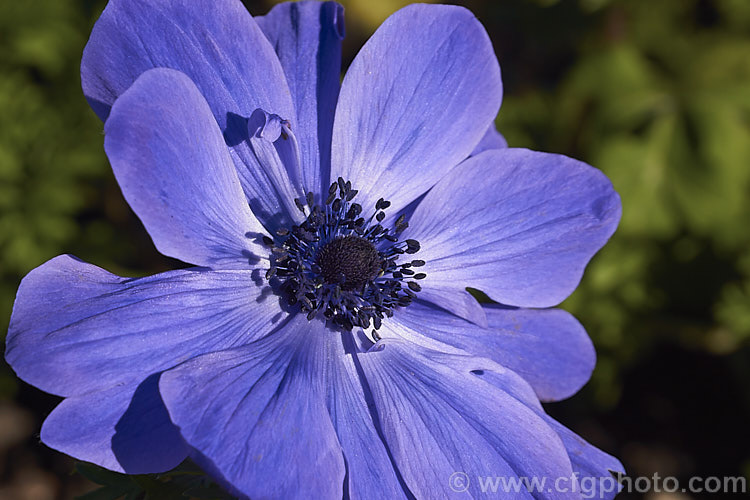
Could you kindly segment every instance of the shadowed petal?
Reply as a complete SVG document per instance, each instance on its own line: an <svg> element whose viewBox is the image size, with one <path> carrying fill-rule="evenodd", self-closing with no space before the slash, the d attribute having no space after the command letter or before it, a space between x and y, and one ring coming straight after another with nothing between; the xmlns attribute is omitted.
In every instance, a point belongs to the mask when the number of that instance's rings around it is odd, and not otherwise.
<svg viewBox="0 0 750 500"><path fill-rule="evenodd" d="M621 209L619 197L606 177L588 165L563 156L518 149L488 150L465 161L435 186L415 210L404 237L419 239L421 247L418 257L428 263L423 268L428 277L422 282L423 289L463 291L465 286L479 289L499 303L522 307L548 307L558 304L572 292L580 281L585 265L614 232L620 217ZM441 302L435 302L457 314L462 312Z"/></svg>
<svg viewBox="0 0 750 500"><path fill-rule="evenodd" d="M132 474L142 474L168 471L181 463L187 456L187 448L177 429L171 422L158 392L158 373L139 384L120 385L100 391L65 399L45 420L41 433L41 440L49 446L80 460L91 462L111 470Z"/></svg>
<svg viewBox="0 0 750 500"><path fill-rule="evenodd" d="M477 499L484 495L477 477L570 477L572 473L570 461L560 439L536 411L510 394L524 389L516 387L511 391L500 390L472 372L479 371L508 372L489 360L466 355L450 354L425 348L415 350L413 344L393 339L382 339L373 350L358 356L370 386L377 411L388 446L407 485L417 498L462 497L466 494L452 489L451 476L458 472L469 476L468 493ZM578 498L578 493L546 491L533 494L537 498ZM528 491L517 493L516 498L532 498ZM517 376L514 385L526 385Z"/></svg>
<svg viewBox="0 0 750 500"><path fill-rule="evenodd" d="M321 322L308 322L304 315L297 315L275 333L249 346L200 356L164 373L160 382L160 390L172 420L180 429L182 436L196 451L195 459L234 492L252 498L303 498L338 499L342 498L345 467L341 450L326 407L325 343L338 340L338 334L326 329Z"/></svg>
<svg viewBox="0 0 750 500"><path fill-rule="evenodd" d="M269 218L281 214L285 223L294 219L294 213L287 211L288 200L281 195L288 191L303 192L290 172L272 170L269 166L258 163L248 145L247 121L258 108L291 121L293 130L297 130L295 111L282 67L269 41L239 0L111 0L94 27L82 57L81 76L84 93L92 107L102 120L107 119L112 105L135 81L143 72L160 67L179 70L190 78L204 97L227 143L232 148L232 157L248 201L256 215L272 232L279 224ZM185 113L183 119L193 116Z"/></svg>
<svg viewBox="0 0 750 500"><path fill-rule="evenodd" d="M497 149L503 149L508 147L507 141L505 139L497 130L493 122L488 128L481 140L474 149L471 154L471 156L475 156L486 150Z"/></svg>
<svg viewBox="0 0 750 500"><path fill-rule="evenodd" d="M339 91L341 66L341 45L344 34L344 15L342 6L334 2L287 2L276 5L267 15L254 18L276 51L284 70L296 111L298 129L296 134L300 144L300 155L302 167L302 187L320 194L329 185L331 140L334 114Z"/></svg>
<svg viewBox="0 0 750 500"><path fill-rule="evenodd" d="M105 126L105 149L124 196L143 223L161 253L197 265L221 268L246 268L268 254L256 241L265 231L248 207L227 150L215 121L204 99L188 77L174 70L154 69L143 74L133 86L118 99Z"/></svg>
<svg viewBox="0 0 750 500"><path fill-rule="evenodd" d="M394 315L393 321L407 327L412 331L478 356L485 356L522 376L534 389L538 397L544 401L553 401L569 397L579 390L589 379L595 365L596 357L592 343L580 323L570 314L561 310L510 309L492 305L483 306L488 322L488 328L483 328L441 310L430 304L418 301Z"/></svg>
<svg viewBox="0 0 750 500"><path fill-rule="evenodd" d="M263 165L263 168L240 169L238 173L243 185L259 185L268 184L275 194L269 199L279 199L282 206L268 205L268 199L251 199L249 204L254 213L270 233L293 222L300 223L304 218L295 206L294 199L302 196L302 190L296 190L286 181L287 177L294 179L294 185L300 185L302 176L298 141L288 122L277 115L269 114L259 108L254 112L244 125L248 135L243 139L246 146L241 151L235 148L231 152L234 157L247 164Z"/></svg>
<svg viewBox="0 0 750 500"><path fill-rule="evenodd" d="M143 278L122 278L68 256L60 256L29 272L20 285L10 323L6 349L6 360L23 380L45 391L64 396L80 395L118 385L138 384L150 374L169 368L196 355L250 342L270 332L283 316L275 296L266 297L257 284L259 272L231 271L180 270Z"/></svg>
<svg viewBox="0 0 750 500"><path fill-rule="evenodd" d="M393 14L382 24L356 57L344 78L335 117L332 152L332 179L341 176L359 190L358 203L370 208L380 196L391 201L395 213L428 189L456 165L471 154L497 113L502 97L500 70L488 36L476 18L465 8L445 5L410 5Z"/></svg>

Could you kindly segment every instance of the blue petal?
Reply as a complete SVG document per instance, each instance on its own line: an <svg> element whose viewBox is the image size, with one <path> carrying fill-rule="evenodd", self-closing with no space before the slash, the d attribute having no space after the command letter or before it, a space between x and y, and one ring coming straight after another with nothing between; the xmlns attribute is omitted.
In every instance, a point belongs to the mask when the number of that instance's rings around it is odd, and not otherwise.
<svg viewBox="0 0 750 500"><path fill-rule="evenodd" d="M584 498L595 498L605 500L612 500L622 488L613 473L626 474L623 466L618 460L588 443L582 438L550 417L545 415L545 421L557 432L568 452L578 483L578 491L582 492Z"/></svg>
<svg viewBox="0 0 750 500"><path fill-rule="evenodd" d="M259 272L243 271L214 272L197 270L180 270L143 278L122 278L68 256L59 256L27 274L20 285L10 322L5 358L21 379L48 392L65 396L80 395L118 385L136 385L148 376L202 353L248 343L272 330L283 314L275 297L267 297L258 285Z"/></svg>
<svg viewBox="0 0 750 500"><path fill-rule="evenodd" d="M287 2L275 6L267 15L255 19L276 51L284 70L296 111L298 128L296 134L300 144L303 180L300 185L317 193L328 187L330 175L330 156L333 121L340 86L341 58L341 45L344 34L344 22L343 7L334 2Z"/></svg>
<svg viewBox="0 0 750 500"><path fill-rule="evenodd" d="M159 67L180 70L192 79L205 97L222 130L226 127L229 112L248 117L257 107L293 119L293 107L281 65L271 45L240 1L236 0L111 0L95 25L82 57L81 72L83 91L95 111L102 120L106 120L113 102L145 71Z"/></svg>
<svg viewBox="0 0 750 500"><path fill-rule="evenodd" d="M488 128L484 135L472 152L470 156L475 156L484 151L494 149L503 149L508 147L507 141L505 139L497 130L493 122Z"/></svg>
<svg viewBox="0 0 750 500"><path fill-rule="evenodd" d="M387 19L357 55L343 81L335 118L332 151L332 177L343 176L359 191L358 202L368 208L380 197L392 201L394 214L427 190L471 153L496 115L501 103L502 89L499 66L490 41L482 26L470 12L462 7L443 5L409 5Z"/></svg>
<svg viewBox="0 0 750 500"><path fill-rule="evenodd" d="M387 341L408 341L410 349L425 349L429 352L438 352L452 355L454 363L460 360L464 364L473 363L484 368L471 368L473 374L488 381L526 406L543 413L542 406L533 388L517 373L498 364L491 359L491 353L473 354L428 335L422 334L421 324L415 329L411 322L401 321L395 315L392 320L383 323L378 332L382 338L381 342L368 350L376 350ZM446 314L443 319L448 319ZM414 307L414 303L408 307Z"/></svg>
<svg viewBox="0 0 750 500"><path fill-rule="evenodd" d="M418 498L458 497L467 494L457 492L450 476L461 472L469 477L468 492L473 498L485 495L477 478L490 476L542 478L572 477L572 468L566 451L557 435L533 408L472 373L478 370L508 372L489 360L466 355L450 354L426 348L415 349L413 344L393 339L383 339L368 353L358 356L371 389L376 410L389 448L401 474L412 493ZM577 493L545 491L533 493L535 498L579 498ZM523 491L514 496L518 498L532 498L531 492ZM521 378L516 378L517 384L523 385Z"/></svg>
<svg viewBox="0 0 750 500"><path fill-rule="evenodd" d="M497 306L484 306L489 328L482 328L428 304L419 301L397 312L392 321L407 327L412 331L478 356L486 356L522 376L534 389L538 397L544 401L554 401L569 397L578 391L589 379L595 365L596 357L593 345L580 323L570 314L561 310L510 309Z"/></svg>
<svg viewBox="0 0 750 500"><path fill-rule="evenodd" d="M116 102L105 126L105 149L125 198L144 224L160 253L197 265L221 268L244 268L259 261L267 252L257 241L265 230L249 210L223 139L206 103L188 77L174 70L154 69L143 74Z"/></svg>
<svg viewBox="0 0 750 500"><path fill-rule="evenodd" d="M383 440L376 417L371 408L373 403L369 388L361 374L354 340L350 334L343 333L341 342L332 342L328 344L327 365L328 406L334 428L342 447L347 468L346 497L356 499L385 498L391 499L406 498L405 487L400 481Z"/></svg>
<svg viewBox="0 0 750 500"><path fill-rule="evenodd" d="M122 385L84 395L67 398L46 418L41 431L41 440L49 446L78 459L94 463L114 471L136 474L163 472L174 468L187 457L187 448L177 429L171 422L158 392L158 373L139 384Z"/></svg>
<svg viewBox="0 0 750 500"><path fill-rule="evenodd" d="M488 323L487 317L485 311L479 302L467 291L458 287L452 289L435 287L424 287L419 295L420 299L428 301L434 304L438 304L443 308L481 327L487 327Z"/></svg>
<svg viewBox="0 0 750 500"><path fill-rule="evenodd" d="M605 243L615 230L621 214L619 197L606 177L590 166L563 156L518 149L488 150L467 160L439 182L416 208L404 237L418 239L422 247L417 257L428 262L423 269L427 276L422 285L425 291L432 288L460 293L468 286L481 290L499 303L522 307L547 307L557 305L575 289L589 260ZM457 314L462 312L446 303L435 302Z"/></svg>
<svg viewBox="0 0 750 500"><path fill-rule="evenodd" d="M260 109L290 121L293 129L297 129L295 111L282 67L270 43L239 0L111 0L95 25L82 57L81 76L84 93L97 114L105 121L115 100L128 89L142 73L156 67L176 69L186 74L195 84L208 103L209 108L232 151L232 158L239 173L242 186L254 212L271 231L276 228L274 221L264 219L265 214L277 215L282 212L285 221L292 220L294 213L285 212L285 200L276 189L282 183L284 191L302 192L301 186L292 184L283 172L267 171L268 166L257 163L249 149L245 124L255 110ZM193 114L184 114L183 119L188 120Z"/></svg>
<svg viewBox="0 0 750 500"><path fill-rule="evenodd" d="M583 498L593 498L612 499L622 489L613 473L625 474L624 467L617 459L591 445L582 438L546 414L541 406L530 404L527 400L527 405L534 410L557 434L561 440L570 459L573 471L573 477L561 477L558 487L580 492ZM509 390L508 381L491 372L484 372L480 377L501 390Z"/></svg>
<svg viewBox="0 0 750 500"><path fill-rule="evenodd" d="M249 346L200 356L164 373L160 382L160 390L172 420L179 427L183 437L195 450L195 458L233 492L252 498L303 498L338 499L342 498L345 468L341 450L326 407L326 395L329 389L325 384L326 343L338 340L338 334L329 330L320 322L308 322L304 315L297 315L275 333Z"/></svg>

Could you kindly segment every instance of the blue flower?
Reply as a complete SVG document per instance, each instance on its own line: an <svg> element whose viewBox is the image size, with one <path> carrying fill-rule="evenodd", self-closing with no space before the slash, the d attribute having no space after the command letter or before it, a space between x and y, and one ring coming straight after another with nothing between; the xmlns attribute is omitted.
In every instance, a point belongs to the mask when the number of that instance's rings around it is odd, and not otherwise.
<svg viewBox="0 0 750 500"><path fill-rule="evenodd" d="M105 148L121 190L161 253L196 266L143 278L121 278L70 256L58 256L29 273L18 290L7 341L6 359L24 381L65 398L42 425L41 441L74 457L127 473L165 472L190 456L235 494L252 498L435 498L453 495L464 487L476 497L482 494L477 477L574 478L598 484L622 466L547 416L539 403L569 397L587 381L596 358L584 329L567 312L551 309L574 290L589 259L613 233L620 216L619 198L601 172L564 156L507 148L492 124L502 98L500 70L487 33L469 11L455 6L411 5L389 17L362 49L339 84L343 12L336 3L284 3L254 20L237 0L112 0L95 26L82 58L84 95L105 124ZM571 483L567 489L534 492L536 498L577 498L582 494ZM465 288L480 289L498 304L479 304ZM465 474L470 483L452 484L454 473Z"/></svg>

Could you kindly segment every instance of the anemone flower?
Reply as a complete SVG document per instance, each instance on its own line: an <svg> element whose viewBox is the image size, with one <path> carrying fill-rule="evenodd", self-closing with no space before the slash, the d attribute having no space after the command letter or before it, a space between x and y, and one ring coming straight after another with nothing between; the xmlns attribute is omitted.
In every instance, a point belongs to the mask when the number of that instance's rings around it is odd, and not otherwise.
<svg viewBox="0 0 750 500"><path fill-rule="evenodd" d="M601 485L620 464L547 416L539 403L569 397L587 381L596 360L592 345L581 325L565 311L552 309L576 288L586 264L612 234L620 217L620 201L606 177L588 165L563 156L507 147L492 125L502 99L501 71L486 31L468 10L451 5L411 5L393 14L365 44L339 83L344 12L336 3L285 3L254 20L237 0L111 0L96 24L81 61L84 93L105 127L104 147L124 196L162 253L194 266L143 278L122 278L70 256L58 256L29 273L19 287L7 340L6 358L22 380L66 399L45 419L41 441L74 457L130 474L168 471L189 456L235 495L252 498L438 498L458 494L483 495L481 477L571 479L566 488L522 489L517 497L580 498L583 480ZM466 289L479 289L495 302L480 304Z"/></svg>

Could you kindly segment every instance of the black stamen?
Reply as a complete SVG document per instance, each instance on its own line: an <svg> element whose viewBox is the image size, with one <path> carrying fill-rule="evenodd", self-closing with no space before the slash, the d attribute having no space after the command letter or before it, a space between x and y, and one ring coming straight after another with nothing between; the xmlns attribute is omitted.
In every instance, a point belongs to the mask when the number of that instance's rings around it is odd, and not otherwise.
<svg viewBox="0 0 750 500"><path fill-rule="evenodd" d="M300 200L298 198L294 198L294 202L299 211L303 213L304 214L305 212L304 207Z"/></svg>

